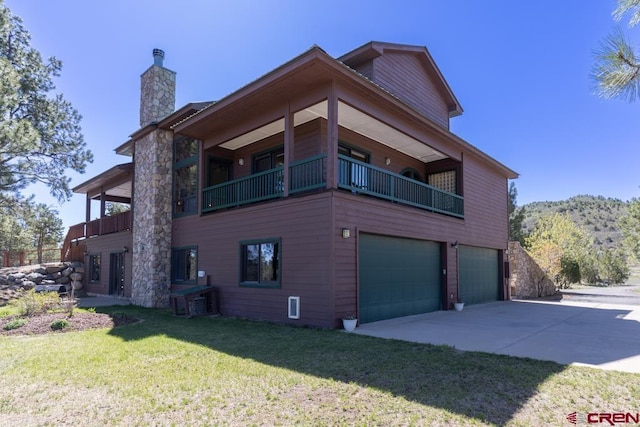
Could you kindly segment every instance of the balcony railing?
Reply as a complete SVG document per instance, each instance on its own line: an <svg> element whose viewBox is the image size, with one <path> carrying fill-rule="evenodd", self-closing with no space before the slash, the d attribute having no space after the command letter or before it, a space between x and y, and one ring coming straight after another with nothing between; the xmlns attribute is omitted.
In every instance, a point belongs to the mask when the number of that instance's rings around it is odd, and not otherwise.
<svg viewBox="0 0 640 427"><path fill-rule="evenodd" d="M294 193L311 190L319 188L324 188L326 185L325 175L326 167L325 160L327 155L321 155L293 163L290 167L289 192Z"/></svg>
<svg viewBox="0 0 640 427"><path fill-rule="evenodd" d="M436 212L461 218L464 216L464 201L463 197L436 188L400 175L391 173L384 170L339 154L338 165L339 188L347 189L357 193L361 193L396 202Z"/></svg>
<svg viewBox="0 0 640 427"><path fill-rule="evenodd" d="M284 193L284 170L282 166L270 170L205 188L202 192L202 213L212 212L221 209L282 197ZM290 164L289 193L295 193L325 187L325 161L326 155L321 155Z"/></svg>
<svg viewBox="0 0 640 427"><path fill-rule="evenodd" d="M131 229L132 219L132 215L131 211L126 211L121 213L84 223L77 224L70 227L61 250L61 261L78 260L79 255L74 253L74 247L78 247L84 240L90 237L115 233Z"/></svg>
<svg viewBox="0 0 640 427"><path fill-rule="evenodd" d="M462 218L464 214L463 198L455 194L446 192L425 184L355 160L339 154L338 161L339 188L388 200L448 215ZM284 171L282 166L274 169L205 188L202 192L202 212L205 213L231 207L235 207L259 201L278 198L284 196ZM326 187L326 155L320 155L290 164L289 189L290 194Z"/></svg>
<svg viewBox="0 0 640 427"><path fill-rule="evenodd" d="M281 197L284 193L284 187L283 182L284 178L283 167L279 167L273 169L205 188L202 192L202 213L210 212L221 209Z"/></svg>

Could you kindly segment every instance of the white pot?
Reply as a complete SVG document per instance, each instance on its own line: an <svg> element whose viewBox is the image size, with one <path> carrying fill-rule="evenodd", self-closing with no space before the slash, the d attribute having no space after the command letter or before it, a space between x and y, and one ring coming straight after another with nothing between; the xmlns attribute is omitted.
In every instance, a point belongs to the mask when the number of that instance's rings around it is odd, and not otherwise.
<svg viewBox="0 0 640 427"><path fill-rule="evenodd" d="M350 332L354 331L357 325L357 319L342 319L344 329L348 332Z"/></svg>
<svg viewBox="0 0 640 427"><path fill-rule="evenodd" d="M464 303L462 302L455 302L454 305L455 310L458 311L462 311L464 307Z"/></svg>

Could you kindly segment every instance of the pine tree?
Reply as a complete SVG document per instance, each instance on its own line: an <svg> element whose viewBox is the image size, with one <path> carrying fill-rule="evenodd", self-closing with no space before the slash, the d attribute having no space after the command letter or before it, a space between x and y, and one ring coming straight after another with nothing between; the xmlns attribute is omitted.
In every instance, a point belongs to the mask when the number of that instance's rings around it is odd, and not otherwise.
<svg viewBox="0 0 640 427"><path fill-rule="evenodd" d="M60 75L62 63L53 56L45 62L38 51L30 46L30 35L23 26L21 18L15 16L0 0L0 206L12 203L21 191L31 184L39 182L48 186L52 195L61 201L70 198L69 179L66 175L67 168L82 173L87 163L92 161L92 154L86 147L80 127L81 116L61 94L51 94L55 87L52 79Z"/></svg>
<svg viewBox="0 0 640 427"><path fill-rule="evenodd" d="M622 31L618 28L601 42L599 49L595 51L595 63L592 73L593 77L596 82L598 95L606 99L617 97L633 102L640 97L640 56L634 50ZM617 22L630 11L631 16L628 26L633 27L640 22L640 0L618 0L618 5L612 15Z"/></svg>

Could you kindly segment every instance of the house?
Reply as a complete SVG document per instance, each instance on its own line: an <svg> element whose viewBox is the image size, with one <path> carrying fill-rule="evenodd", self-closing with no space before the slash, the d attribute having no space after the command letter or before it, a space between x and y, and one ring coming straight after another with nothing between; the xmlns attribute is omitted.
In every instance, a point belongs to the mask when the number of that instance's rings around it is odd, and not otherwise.
<svg viewBox="0 0 640 427"><path fill-rule="evenodd" d="M448 310L459 298L470 304L509 298L505 258L508 242L507 183L518 174L449 131L449 120L464 111L426 48L372 41L337 59L316 46L216 102L188 104L175 111L175 73L163 67L164 52L154 49L154 63L141 77L140 128L115 151L131 159L75 187L73 191L87 195L87 222L70 228L63 256L85 259L87 274L86 290L91 293L122 295L145 307L168 306L170 292L208 283L217 288L219 309L224 315L335 329L344 315L357 314L361 323L438 310ZM106 201L130 202L132 211L105 217ZM100 200L100 219L91 221L90 200Z"/></svg>

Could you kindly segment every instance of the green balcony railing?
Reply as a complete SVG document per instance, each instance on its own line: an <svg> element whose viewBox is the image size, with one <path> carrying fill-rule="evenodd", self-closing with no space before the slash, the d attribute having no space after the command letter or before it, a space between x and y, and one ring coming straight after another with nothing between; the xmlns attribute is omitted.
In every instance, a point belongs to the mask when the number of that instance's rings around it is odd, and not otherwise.
<svg viewBox="0 0 640 427"><path fill-rule="evenodd" d="M283 167L279 167L270 170L220 184L205 188L202 192L202 213L210 212L221 209L281 197L284 193L284 180Z"/></svg>
<svg viewBox="0 0 640 427"><path fill-rule="evenodd" d="M461 218L464 218L464 201L463 197L436 188L400 175L391 173L387 171L339 154L338 159L339 188L347 189L355 192L365 194L432 211Z"/></svg>
<svg viewBox="0 0 640 427"><path fill-rule="evenodd" d="M326 168L326 155L320 155L297 162L291 164L290 168L289 191L292 194L299 192L322 188L326 186L325 172Z"/></svg>

